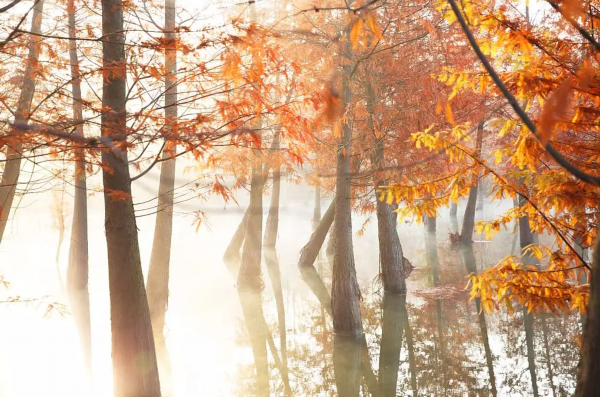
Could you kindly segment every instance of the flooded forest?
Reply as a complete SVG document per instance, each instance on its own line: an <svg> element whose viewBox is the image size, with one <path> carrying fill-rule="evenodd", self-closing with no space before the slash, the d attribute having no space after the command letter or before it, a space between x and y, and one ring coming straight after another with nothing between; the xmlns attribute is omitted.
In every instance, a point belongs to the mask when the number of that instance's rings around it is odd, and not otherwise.
<svg viewBox="0 0 600 397"><path fill-rule="evenodd" d="M600 248L598 239L600 191L600 0L0 0L0 397L387 396L600 396Z"/></svg>

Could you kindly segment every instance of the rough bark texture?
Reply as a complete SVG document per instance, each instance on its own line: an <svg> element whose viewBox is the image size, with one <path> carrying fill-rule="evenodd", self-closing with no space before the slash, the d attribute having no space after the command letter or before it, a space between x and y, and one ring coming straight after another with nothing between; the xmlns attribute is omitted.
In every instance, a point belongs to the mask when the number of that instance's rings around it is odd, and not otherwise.
<svg viewBox="0 0 600 397"><path fill-rule="evenodd" d="M72 314L78 329L88 376L91 377L92 371L92 360L90 312L88 284L89 268L88 241L87 190L84 151L77 148L76 155L74 182L75 189L74 194L74 206L72 224L66 287ZM75 125L75 133L84 136L81 95L79 63L76 44L76 40L69 40L69 48L72 92L73 100L73 121ZM69 0L67 5L69 37L76 38L76 25L74 0Z"/></svg>
<svg viewBox="0 0 600 397"><path fill-rule="evenodd" d="M171 252L176 161L174 157L176 147L170 147L163 151L158 196L156 220L147 281L147 295L156 349L161 385L162 396L172 396L172 390L170 356L168 352L164 333L166 312L168 307L169 289L169 269ZM176 74L177 70L177 44L175 20L176 15L175 0L166 0L165 7L165 20L164 33L166 45L165 52L165 123L164 130L166 134L176 134L178 111L177 103L178 98Z"/></svg>
<svg viewBox="0 0 600 397"><path fill-rule="evenodd" d="M383 301L383 309L382 330L379 365L379 395L383 397L396 396L396 390L398 381L398 377L400 354L403 338L403 332L405 327L406 313L406 295L385 293Z"/></svg>
<svg viewBox="0 0 600 397"><path fill-rule="evenodd" d="M465 211L461 233L461 244L471 245L474 228L478 189L477 177L475 179L470 190ZM481 156L481 151L483 136L483 125L479 123L476 140L476 156Z"/></svg>
<svg viewBox="0 0 600 397"><path fill-rule="evenodd" d="M597 237L593 252L593 258L592 271L590 274L590 294L588 302L587 315L584 324L584 328L580 362L575 397L583 397L600 395L600 359L600 339L598 336L600 333L600 270L600 238ZM600 236L600 229L597 234Z"/></svg>
<svg viewBox="0 0 600 397"><path fill-rule="evenodd" d="M368 123L373 135L375 142L371 157L371 161L375 170L373 177L373 182L375 190L376 210L378 229L379 255L383 285L384 291L392 293L406 293L406 276L403 265L403 251L396 228L396 214L393 207L379 199L377 190L387 184L383 174L383 168L385 164L384 144L383 136L379 137L377 131L374 110L376 99L376 94L373 86L369 83L367 87L367 105L369 112L369 116Z"/></svg>
<svg viewBox="0 0 600 397"><path fill-rule="evenodd" d="M14 118L15 124L19 124L26 123L30 117L31 105L33 99L35 88L35 81L40 68L38 61L40 49L40 38L43 15L44 0L40 0L34 6L30 31L33 33L29 38L26 68L24 73L22 86ZM0 183L0 242L1 242L7 225L10 212L15 195L20 173L20 167L22 159L22 147L19 143L12 145L8 145L6 153L6 159L4 171Z"/></svg>
<svg viewBox="0 0 600 397"><path fill-rule="evenodd" d="M278 164L273 170L273 185L269 213L267 219L265 232L263 242L264 256L268 273L274 293L277 308L282 366L282 374L285 387L286 387L285 394L290 395L287 365L287 341L285 311L281 278L280 266L277 254L276 245L278 230L281 183L280 168ZM279 150L280 133L275 136L272 147L275 151Z"/></svg>
<svg viewBox="0 0 600 397"><path fill-rule="evenodd" d="M335 249L332 280L332 303L334 332L339 335L349 336L351 335L358 336L362 334L361 314L359 302L360 292L356 277L352 239L351 198L351 183L350 163L352 128L350 121L351 117L346 117L343 123L341 134L337 146L336 192L334 200L336 206L334 227ZM352 92L349 80L353 64L347 59L343 69L341 96L344 110L348 109L352 101ZM347 38L344 43L344 53L352 54L351 41ZM345 33L349 35L349 31Z"/></svg>
<svg viewBox="0 0 600 397"><path fill-rule="evenodd" d="M112 351L115 397L152 397L161 396L154 342L140 259L137 228L131 192L131 186L126 149L112 145L102 153L102 160L111 171L103 170L105 213L105 227L107 243L111 310ZM103 56L103 88L102 103L105 110L101 118L103 138L118 139L125 133L126 121L126 70L124 44L123 8L121 0L102 0ZM112 192L122 192L127 196L116 198L110 197Z"/></svg>
<svg viewBox="0 0 600 397"><path fill-rule="evenodd" d="M311 236L308 243L302 249L298 265L302 276L305 281L318 298L322 306L328 313L332 315L331 299L327 288L313 265L316 259L334 219L335 213L335 201L332 201L328 209L319 223L319 224Z"/></svg>
<svg viewBox="0 0 600 397"><path fill-rule="evenodd" d="M361 340L354 337L335 335L334 340L333 360L335 379L338 395L348 397L359 396L360 389L361 369L361 364L362 360L361 353L362 347Z"/></svg>

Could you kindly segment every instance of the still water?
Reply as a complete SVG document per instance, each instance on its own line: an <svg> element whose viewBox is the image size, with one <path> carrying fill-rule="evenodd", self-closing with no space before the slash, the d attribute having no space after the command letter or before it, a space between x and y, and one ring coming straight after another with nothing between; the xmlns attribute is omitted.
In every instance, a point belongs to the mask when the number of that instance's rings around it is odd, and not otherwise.
<svg viewBox="0 0 600 397"><path fill-rule="evenodd" d="M324 396L568 396L574 391L581 328L579 316L542 314L531 316L517 310L513 317L502 312L489 315L479 312L479 301L471 301L465 288L467 275L493 265L504 256L517 252L513 230L504 231L490 242L476 236L472 251L459 251L448 242L449 231L455 227L447 212L438 214L437 235L426 235L423 226L409 219L400 223L398 229L405 256L415 267L408 280L408 295L384 295L378 280L378 252L375 219L357 215L353 220L355 231L363 230L362 236L354 235L354 245L358 279L361 287L364 339L348 340L334 337L331 320L297 270L298 253L310 237L313 206L313 188L285 183L282 193L282 206L277 246L282 274L285 317L285 346L282 350L276 305L266 269L262 306L273 347L267 350L269 366L268 379L271 396ZM54 265L57 235L52 230L46 202L27 198L0 249L0 273L11 283L9 289L0 286L0 300L15 297L41 299L28 304L2 304L0 312L0 393L1 397L78 396L108 397L112 395L112 373L110 353L110 325L106 257L101 196L90 197L90 294L92 313L93 364L94 378L90 384L83 380L83 367L75 328L71 316L54 313L44 317L48 302L63 301L57 276L65 270L68 244L62 247L59 263ZM215 199L176 208L166 337L171 359L174 397L207 396L252 396L258 393L253 354L234 278L226 268L221 258L241 218L248 199L240 196L238 205L225 205ZM155 219L137 206L142 261L146 272ZM201 209L209 213L209 222L196 233L186 211ZM315 265L327 287L331 285L331 268L324 251ZM512 204L488 205L477 214L478 220L500 214ZM138 201L144 202L144 190L137 186ZM331 198L324 197L322 203L323 213ZM460 225L463 202L456 222ZM149 196L155 191L148 186Z"/></svg>

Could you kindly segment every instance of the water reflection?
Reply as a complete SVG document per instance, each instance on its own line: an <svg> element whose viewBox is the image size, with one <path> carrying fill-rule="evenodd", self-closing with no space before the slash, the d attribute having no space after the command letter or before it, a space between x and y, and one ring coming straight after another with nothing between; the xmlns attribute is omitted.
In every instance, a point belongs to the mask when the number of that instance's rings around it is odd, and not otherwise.
<svg viewBox="0 0 600 397"><path fill-rule="evenodd" d="M513 316L503 313L488 315L482 310L480 299L470 300L464 288L467 274L480 272L510 250L511 235L505 236L506 245L496 246L483 242L460 248L452 245L433 233L425 233L421 248L415 248L414 262L418 269L411 276L408 295L384 294L373 280L362 280L361 287L364 299L361 305L365 334L362 339L333 336L329 306L331 285L328 262L315 264L321 271L301 269L306 276L301 287L284 290L289 325L286 329L289 377L291 395L338 396L556 396L571 395L574 390L578 357L577 338L580 332L578 320L574 315L559 316L546 314L531 316L519 310ZM264 293L265 330L277 340L277 310L271 291ZM246 386L238 389L237 395L259 395L255 368L249 363L238 375ZM269 354L270 395L285 395L285 389L277 364ZM251 345L247 338L245 346L249 349Z"/></svg>

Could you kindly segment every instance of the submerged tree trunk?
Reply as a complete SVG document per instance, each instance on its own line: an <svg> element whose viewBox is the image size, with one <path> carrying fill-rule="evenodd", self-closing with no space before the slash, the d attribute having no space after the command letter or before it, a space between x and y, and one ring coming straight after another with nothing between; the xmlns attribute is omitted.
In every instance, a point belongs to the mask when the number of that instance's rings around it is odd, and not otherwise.
<svg viewBox="0 0 600 397"><path fill-rule="evenodd" d="M475 177L469 194L465 211L461 233L461 244L471 245L474 228L477 198L478 183ZM476 141L476 146L475 155L480 157L483 138L483 125L481 122L478 126Z"/></svg>
<svg viewBox="0 0 600 397"><path fill-rule="evenodd" d="M126 148L115 145L110 145L102 154L103 163L111 170L103 169L105 212L105 225L108 255L109 283L111 310L112 351L115 397L143 396L152 397L161 395L152 328L141 265L136 222L131 192L131 187ZM121 0L102 0L103 55L103 84L102 105L105 110L102 114L102 136L107 139L122 140L126 130L126 63L124 44L123 8ZM118 199L113 197L114 192L122 193Z"/></svg>
<svg viewBox="0 0 600 397"><path fill-rule="evenodd" d="M174 156L176 152L176 147L166 147L162 154L162 162L159 185L156 220L147 283L147 294L156 349L162 394L166 396L172 396L171 366L164 333L166 312L168 307L169 287L169 271L171 252L173 221L173 209L175 182L176 161ZM166 0L165 7L165 22L164 33L166 46L165 51L165 123L164 130L167 135L175 135L177 128L178 109L177 104L178 99L177 84L177 49L175 0Z"/></svg>
<svg viewBox="0 0 600 397"><path fill-rule="evenodd" d="M377 221L378 225L379 255L382 277L384 291L392 293L406 293L406 277L403 265L403 251L396 228L396 214L392 206L380 200L379 199L377 190L388 184L383 175L383 168L385 160L383 136L379 137L377 131L374 110L376 95L373 85L369 83L367 87L367 106L369 110L369 117L368 122L375 142L371 158L372 165L375 169L373 176L373 181L375 193Z"/></svg>
<svg viewBox="0 0 600 397"><path fill-rule="evenodd" d="M34 6L30 31L32 33L29 39L27 61L20 94L17 104L17 108L14 114L14 124L17 125L27 123L30 116L31 106L35 90L35 82L41 66L38 62L40 49L40 38L43 15L44 0L39 0ZM0 183L0 242L1 242L7 225L10 212L15 195L20 173L20 167L22 159L22 147L20 143L14 143L7 146L5 166Z"/></svg>
<svg viewBox="0 0 600 397"><path fill-rule="evenodd" d="M244 240L246 232L246 226L249 212L246 210L243 217L230 242L225 252L223 257L223 261L233 277L237 277L239 273L240 264L241 260L241 253L240 253Z"/></svg>
<svg viewBox="0 0 600 397"><path fill-rule="evenodd" d="M379 393L380 397L393 397L397 395L396 391L398 380L400 354L402 343L406 317L406 295L385 293L383 301L383 309L382 330L379 365Z"/></svg>
<svg viewBox="0 0 600 397"><path fill-rule="evenodd" d="M302 276L305 281L319 300L323 308L332 316L331 298L327 288L313 265L316 259L334 219L335 213L335 201L332 202L310 238L308 243L302 248L298 266Z"/></svg>
<svg viewBox="0 0 600 397"><path fill-rule="evenodd" d="M411 388L413 397L417 397L418 393L416 361L414 349L414 343L413 338L412 329L410 325L410 321L407 310L405 312L406 319L405 322L405 330L407 346L409 362L409 368L411 376Z"/></svg>
<svg viewBox="0 0 600 397"><path fill-rule="evenodd" d="M263 243L265 262L274 293L277 308L282 366L282 375L285 387L286 387L285 394L290 395L287 365L287 343L285 311L281 278L280 266L277 254L276 245L278 229L281 181L280 167L278 164L273 170L273 183L271 200L269 212L267 219ZM274 137L273 150L279 150L280 136L278 132Z"/></svg>
<svg viewBox="0 0 600 397"><path fill-rule="evenodd" d="M78 330L88 377L92 375L92 360L90 310L88 285L89 271L88 238L87 189L84 150L79 148L75 151L74 198L74 203L66 287L72 314ZM81 79L80 74L79 63L76 44L76 40L69 40L69 48L73 105L73 121L75 125L75 133L80 136L84 135L83 127L82 98L80 83ZM69 0L67 5L69 38L76 39L76 25L74 0Z"/></svg>

